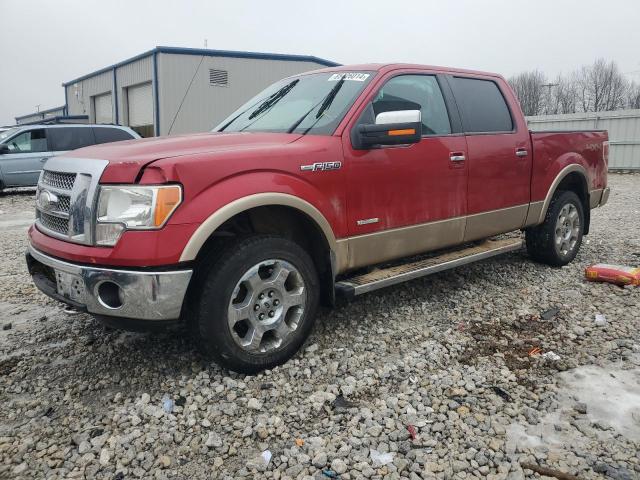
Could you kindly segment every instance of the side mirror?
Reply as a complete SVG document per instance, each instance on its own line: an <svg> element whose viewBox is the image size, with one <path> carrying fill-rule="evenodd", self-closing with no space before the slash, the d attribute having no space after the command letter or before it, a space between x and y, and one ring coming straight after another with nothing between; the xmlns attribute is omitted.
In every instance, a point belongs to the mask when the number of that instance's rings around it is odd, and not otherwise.
<svg viewBox="0 0 640 480"><path fill-rule="evenodd" d="M11 152L8 145L6 144L0 144L0 154L6 154L11 153Z"/></svg>
<svg viewBox="0 0 640 480"><path fill-rule="evenodd" d="M422 129L421 114L420 110L400 110L380 113L375 117L375 124L361 124L356 127L357 131L353 138L354 149L366 149L386 145L400 145L418 143L422 135Z"/></svg>

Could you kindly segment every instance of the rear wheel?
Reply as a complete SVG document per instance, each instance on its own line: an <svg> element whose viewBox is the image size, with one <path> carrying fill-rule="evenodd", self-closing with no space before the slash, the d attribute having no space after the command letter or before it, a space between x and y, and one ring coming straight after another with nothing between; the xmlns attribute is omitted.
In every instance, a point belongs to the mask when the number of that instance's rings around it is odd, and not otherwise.
<svg viewBox="0 0 640 480"><path fill-rule="evenodd" d="M550 204L544 221L541 225L527 230L526 235L526 243L528 252L534 260L554 266L562 266L571 262L576 256L582 241L585 221L583 205L579 198L573 191L562 191L555 194Z"/></svg>
<svg viewBox="0 0 640 480"><path fill-rule="evenodd" d="M253 373L266 369L270 369L286 361L296 353L311 331L318 303L319 282L315 267L310 257L300 246L284 238L269 236L254 236L245 239L230 248L206 269L199 289L194 324L201 349L223 366L238 372Z"/></svg>

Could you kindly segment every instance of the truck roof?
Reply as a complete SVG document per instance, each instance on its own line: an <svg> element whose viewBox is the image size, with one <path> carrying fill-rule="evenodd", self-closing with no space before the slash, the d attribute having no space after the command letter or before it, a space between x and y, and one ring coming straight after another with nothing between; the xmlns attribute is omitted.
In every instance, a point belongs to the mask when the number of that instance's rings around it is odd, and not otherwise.
<svg viewBox="0 0 640 480"><path fill-rule="evenodd" d="M502 76L496 73L467 69L420 64L400 63L372 63L366 64L345 65L314 70L313 72L346 71L374 71L382 73L395 70L404 69L425 69L432 70L444 73L457 73L470 74L502 78Z"/></svg>

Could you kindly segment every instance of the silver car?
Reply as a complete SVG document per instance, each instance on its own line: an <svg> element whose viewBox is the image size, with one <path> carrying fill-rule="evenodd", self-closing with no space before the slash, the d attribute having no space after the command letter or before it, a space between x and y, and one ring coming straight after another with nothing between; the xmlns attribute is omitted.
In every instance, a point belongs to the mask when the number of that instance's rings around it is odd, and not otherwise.
<svg viewBox="0 0 640 480"><path fill-rule="evenodd" d="M83 125L55 124L53 125L35 125L19 126L0 132L0 191L7 187L36 186L43 164L51 157L75 149L97 144L141 138L136 132L129 128L111 125Z"/></svg>

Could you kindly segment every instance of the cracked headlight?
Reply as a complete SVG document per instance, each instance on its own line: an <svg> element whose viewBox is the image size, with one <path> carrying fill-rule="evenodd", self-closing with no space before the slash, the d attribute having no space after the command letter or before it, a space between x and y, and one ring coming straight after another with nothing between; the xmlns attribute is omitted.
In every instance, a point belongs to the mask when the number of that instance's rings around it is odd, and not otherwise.
<svg viewBox="0 0 640 480"><path fill-rule="evenodd" d="M113 246L125 230L134 230L157 229L163 226L181 202L182 198L182 191L180 185L167 185L163 186L101 186L98 201L96 231L96 245Z"/></svg>

